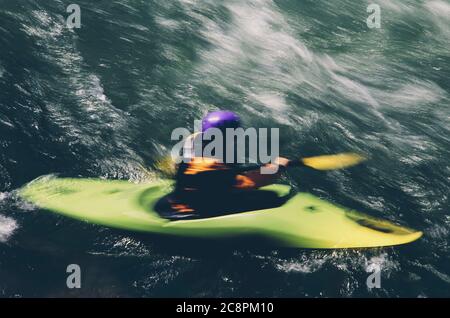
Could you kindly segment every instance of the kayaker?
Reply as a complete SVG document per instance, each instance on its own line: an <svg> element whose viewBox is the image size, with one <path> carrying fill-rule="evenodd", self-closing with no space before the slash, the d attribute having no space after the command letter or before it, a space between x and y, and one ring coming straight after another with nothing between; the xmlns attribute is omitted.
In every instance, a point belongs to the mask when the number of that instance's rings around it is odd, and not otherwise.
<svg viewBox="0 0 450 318"><path fill-rule="evenodd" d="M191 135L186 141L183 151L184 161L178 165L177 169L175 190L169 199L172 210L180 214L184 214L199 213L200 207L206 207L209 205L236 199L236 193L252 190L274 183L280 176L281 171L288 165L289 160L285 158L279 157L274 162L265 166L278 165L275 174L262 174L259 166L255 165L254 169L244 172L239 171L243 164L229 163L225 163L226 153L226 144L231 141L226 140L226 128L232 128L236 129L241 127L241 121L239 116L233 112L229 111L216 111L208 114L203 118L201 132ZM221 158L206 157L201 154L195 153L194 146L196 139L201 137L200 135L213 128L218 128L222 133L224 142L223 153ZM204 140L201 149L206 146Z"/></svg>

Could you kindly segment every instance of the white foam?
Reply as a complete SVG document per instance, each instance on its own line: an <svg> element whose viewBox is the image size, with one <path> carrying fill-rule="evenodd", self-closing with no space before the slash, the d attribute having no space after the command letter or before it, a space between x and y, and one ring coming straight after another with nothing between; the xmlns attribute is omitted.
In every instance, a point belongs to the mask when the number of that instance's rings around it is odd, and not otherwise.
<svg viewBox="0 0 450 318"><path fill-rule="evenodd" d="M416 7L415 6L408 3L402 1L382 0L378 0L378 3L382 9L382 13L383 15L383 10L390 10L397 13L406 14L414 14L416 9Z"/></svg>
<svg viewBox="0 0 450 318"><path fill-rule="evenodd" d="M289 272L304 273L306 274L315 272L321 270L324 265L328 263L332 263L334 258L336 260L337 254L333 253L329 253L321 251L317 251L310 254L300 254L297 258L283 259L276 257L272 257L272 256L268 258L273 265L278 270L282 272Z"/></svg>
<svg viewBox="0 0 450 318"><path fill-rule="evenodd" d="M78 35L71 29L65 27L63 15L53 15L40 11L34 11L31 17L22 17L22 30L36 37L36 41L42 48L41 53L42 57L48 59L52 65L56 65L64 75L63 82L70 86L70 91L75 93L77 98L77 104L82 110L76 113L69 110L64 104L53 102L47 103L47 108L54 123L66 130L66 136L89 147L95 148L101 145L103 150L98 154L98 165L100 169L99 175L117 170L124 171L123 162L139 158L127 144L121 130L130 124L126 113L114 106L105 93L102 82L100 77L87 68L82 56L76 46L72 45L73 41ZM98 132L107 129L112 140L106 144ZM116 160L109 154L118 152L124 157ZM132 26L136 28L142 28L137 25Z"/></svg>
<svg viewBox="0 0 450 318"><path fill-rule="evenodd" d="M448 19L450 19L450 5L448 2L437 0L433 1L426 2L425 6L429 11L435 15Z"/></svg>
<svg viewBox="0 0 450 318"><path fill-rule="evenodd" d="M55 39L63 33L65 25L60 21L56 21L45 11L36 10L32 12L31 17L37 24L39 26L35 27L32 23L26 24L22 24L22 30L29 35L38 37L42 39L54 38Z"/></svg>
<svg viewBox="0 0 450 318"><path fill-rule="evenodd" d="M158 17L155 17L155 22L162 27L163 27L169 30L175 30L179 28L180 27L180 23L178 21L171 19L165 18L160 16L156 16Z"/></svg>
<svg viewBox="0 0 450 318"><path fill-rule="evenodd" d="M445 93L439 86L434 83L416 80L414 81L403 85L396 90L392 93L385 96L387 102L389 101L393 107L404 107L409 108L413 107L422 108L424 104L431 103L435 103L444 98L445 98Z"/></svg>
<svg viewBox="0 0 450 318"><path fill-rule="evenodd" d="M372 266L374 265L378 267L383 272L389 274L390 271L396 270L400 267L399 266L398 262L391 259L387 253L382 253L378 255L377 255L365 260L365 266L366 270Z"/></svg>
<svg viewBox="0 0 450 318"><path fill-rule="evenodd" d="M17 223L14 219L0 215L0 242L6 242L18 227Z"/></svg>
<svg viewBox="0 0 450 318"><path fill-rule="evenodd" d="M263 92L264 93L256 94L252 94L251 96L260 103L268 108L272 108L277 110L280 111L286 110L288 107L285 100L284 96L280 94Z"/></svg>
<svg viewBox="0 0 450 318"><path fill-rule="evenodd" d="M435 1L426 2L425 7L432 15L431 23L435 24L439 28L440 34L438 36L447 38L447 44L450 37L450 4L446 1L435 0ZM443 45L442 48L446 54L448 50L448 44L447 46ZM442 41L445 41L443 38Z"/></svg>
<svg viewBox="0 0 450 318"><path fill-rule="evenodd" d="M321 63L321 59L314 55L301 40L296 39L295 32L283 14L274 2L270 0L254 0L243 2L233 2L224 4L230 14L231 19L226 27L221 23L199 14L195 8L201 4L183 3L187 14L192 18L199 21L203 26L201 30L202 35L212 45L199 53L202 58L196 71L201 81L216 89L230 99L237 99L246 101L244 106L251 112L260 113L261 106L272 112L271 116L278 122L289 123L292 114L287 114L290 108L284 97L286 93L294 90L303 83L316 88L321 87L318 82L320 69L329 66L334 69L336 65L330 57L324 58L327 65Z"/></svg>
<svg viewBox="0 0 450 318"><path fill-rule="evenodd" d="M79 96L82 103L88 111L93 111L100 110L100 107L105 104L109 104L109 100L104 93L104 89L102 85L101 81L98 76L94 74L90 74L86 80L86 84L80 89L76 91L77 96ZM111 113L107 115L114 115L114 113Z"/></svg>
<svg viewBox="0 0 450 318"><path fill-rule="evenodd" d="M285 261L275 265L275 266L278 270L286 273L293 272L308 273L312 273L320 269L326 261L325 257L324 259L318 259L306 260L302 259L302 261Z"/></svg>
<svg viewBox="0 0 450 318"><path fill-rule="evenodd" d="M373 106L378 107L379 105L377 101L373 97L367 87L355 81L343 76L334 74L332 76L336 81L340 85L337 85L335 89L348 99L363 102Z"/></svg>

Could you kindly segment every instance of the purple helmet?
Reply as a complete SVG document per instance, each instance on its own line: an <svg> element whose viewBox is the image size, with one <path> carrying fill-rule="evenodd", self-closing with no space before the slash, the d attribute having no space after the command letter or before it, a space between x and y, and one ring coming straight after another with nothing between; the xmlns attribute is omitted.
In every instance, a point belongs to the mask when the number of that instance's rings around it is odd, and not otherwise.
<svg viewBox="0 0 450 318"><path fill-rule="evenodd" d="M217 111L206 114L202 121L202 133L211 128L217 128L223 130L227 128L237 128L241 126L241 121L239 116L233 112L229 111Z"/></svg>

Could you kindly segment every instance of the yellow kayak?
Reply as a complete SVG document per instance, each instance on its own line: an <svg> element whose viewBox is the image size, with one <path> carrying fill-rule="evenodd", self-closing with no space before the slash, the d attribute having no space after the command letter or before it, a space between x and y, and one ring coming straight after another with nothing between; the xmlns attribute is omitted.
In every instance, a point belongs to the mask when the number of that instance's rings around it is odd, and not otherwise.
<svg viewBox="0 0 450 318"><path fill-rule="evenodd" d="M362 248L398 245L412 242L421 237L422 232L407 228L335 205L308 193L298 193L288 198L284 204L278 207L200 219L169 221L155 211L155 204L173 189L170 180L147 184L136 184L124 181L93 179L41 178L28 184L20 190L20 196L46 210L80 220L104 226L125 230L184 237L207 238L221 238L255 236L262 236L272 241L278 246L333 249L342 248ZM288 195L291 187L284 185L270 185L261 190L273 192L280 197Z"/></svg>

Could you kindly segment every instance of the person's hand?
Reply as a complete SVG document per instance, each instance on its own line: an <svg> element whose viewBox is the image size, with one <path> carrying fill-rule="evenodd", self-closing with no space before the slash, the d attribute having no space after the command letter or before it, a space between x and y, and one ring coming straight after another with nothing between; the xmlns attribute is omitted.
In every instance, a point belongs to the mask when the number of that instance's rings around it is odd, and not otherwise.
<svg viewBox="0 0 450 318"><path fill-rule="evenodd" d="M285 168L289 165L290 161L289 159L282 157L277 157L275 160L274 164L285 167Z"/></svg>

